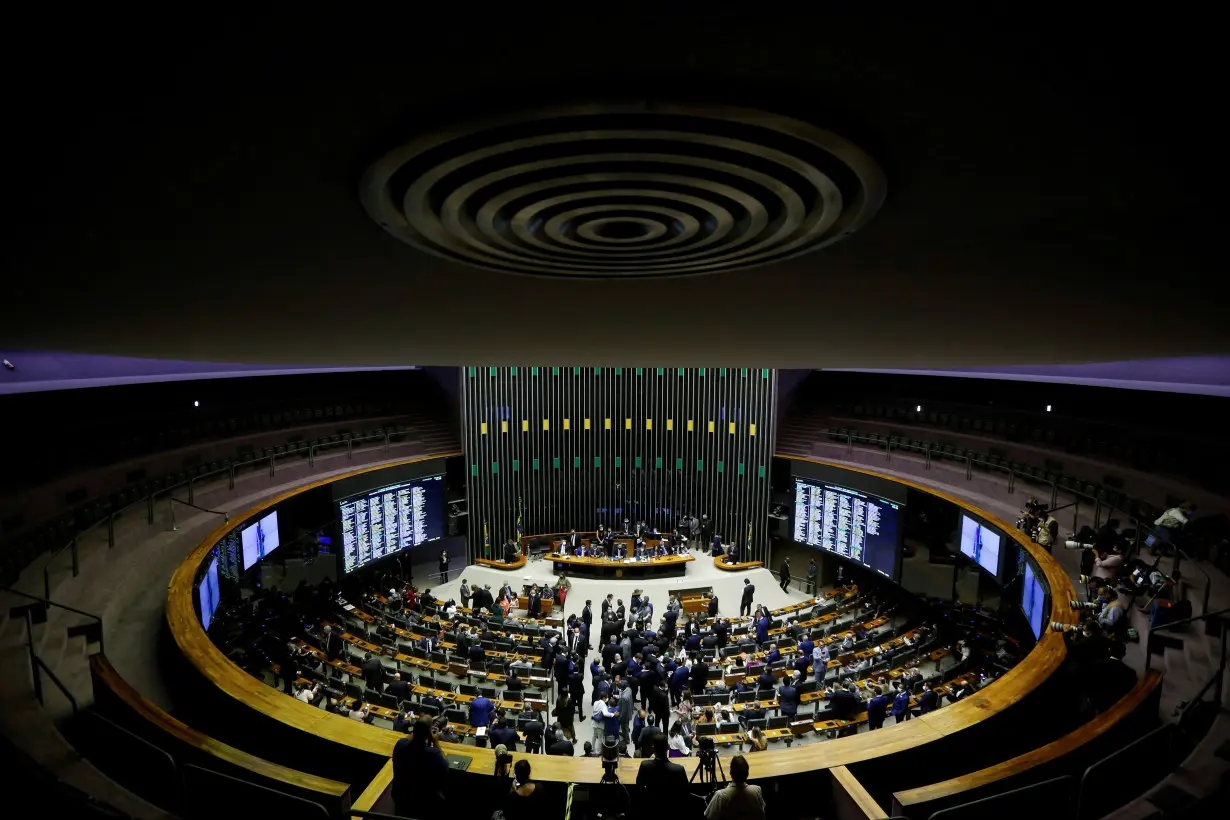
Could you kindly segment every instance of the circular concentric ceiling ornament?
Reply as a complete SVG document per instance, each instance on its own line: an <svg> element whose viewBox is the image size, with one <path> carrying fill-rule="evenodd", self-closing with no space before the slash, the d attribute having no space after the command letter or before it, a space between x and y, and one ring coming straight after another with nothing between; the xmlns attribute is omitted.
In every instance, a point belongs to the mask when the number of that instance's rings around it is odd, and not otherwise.
<svg viewBox="0 0 1230 820"><path fill-rule="evenodd" d="M384 229L410 245L448 259L503 272L559 277L612 278L680 276L734 270L775 262L811 252L851 234L875 214L885 197L885 182L879 166L863 150L829 131L792 119L753 110L653 105L580 107L531 112L512 119L444 130L418 138L386 154L365 171L360 191L364 208Z"/></svg>

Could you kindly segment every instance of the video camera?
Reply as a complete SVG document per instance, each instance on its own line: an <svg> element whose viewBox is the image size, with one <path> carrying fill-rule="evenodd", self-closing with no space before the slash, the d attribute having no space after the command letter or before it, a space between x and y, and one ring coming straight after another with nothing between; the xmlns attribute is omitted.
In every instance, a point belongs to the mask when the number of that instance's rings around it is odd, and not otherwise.
<svg viewBox="0 0 1230 820"><path fill-rule="evenodd" d="M603 741L600 756L604 774L600 782L607 783L619 783L617 773L619 762L619 755L617 739L612 735L606 735Z"/></svg>
<svg viewBox="0 0 1230 820"><path fill-rule="evenodd" d="M1052 631L1062 633L1069 633L1077 631L1082 628L1078 625L1063 624L1062 622L1053 621L1050 626Z"/></svg>
<svg viewBox="0 0 1230 820"><path fill-rule="evenodd" d="M1071 600L1069 603L1072 610L1077 611L1096 611L1100 609L1102 605L1101 602L1084 602L1075 600Z"/></svg>

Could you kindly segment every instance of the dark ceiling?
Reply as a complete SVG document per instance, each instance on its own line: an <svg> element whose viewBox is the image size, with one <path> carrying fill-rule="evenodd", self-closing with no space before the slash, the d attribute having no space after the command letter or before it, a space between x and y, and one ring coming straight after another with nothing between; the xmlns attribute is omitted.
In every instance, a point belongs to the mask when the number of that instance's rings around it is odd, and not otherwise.
<svg viewBox="0 0 1230 820"><path fill-rule="evenodd" d="M1214 127L1222 79L1211 37L1182 22L1099 20L1078 28L1004 18L979 29L946 21L796 14L776 20L705 9L704 15L490 20L475 6L451 22L434 14L402 23L374 19L309 35L237 23L226 35L149 34L149 26L83 21L77 35L31 28L7 54L8 100L10 222L0 346L183 359L348 365L646 361L674 364L737 363L795 367L935 367L1097 361L1230 352L1230 324L1224 320L1224 256L1212 244L1221 227L1222 153ZM879 212L858 234L813 254L759 268L681 279L598 281L552 280L481 270L428 255L392 238L368 217L358 199L359 177L373 159L417 134L459 120L482 120L528 107L597 100L714 103L763 109L808 121L854 140L884 168L888 194Z"/></svg>

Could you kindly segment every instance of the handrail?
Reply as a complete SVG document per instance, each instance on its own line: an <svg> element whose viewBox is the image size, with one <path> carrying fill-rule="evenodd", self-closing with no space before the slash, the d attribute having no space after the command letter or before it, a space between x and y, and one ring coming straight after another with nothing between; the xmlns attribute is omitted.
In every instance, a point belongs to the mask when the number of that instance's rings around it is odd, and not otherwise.
<svg viewBox="0 0 1230 820"><path fill-rule="evenodd" d="M74 716L78 715L79 709L76 699L36 652L34 646L33 629L34 621L31 609L32 605L27 605L22 608L27 629L27 651L31 664L31 671L34 694L40 705L44 705L43 689L39 670L44 671L70 702ZM13 590L9 590L25 597L40 600L33 596Z"/></svg>
<svg viewBox="0 0 1230 820"><path fill-rule="evenodd" d="M12 593L43 604L45 608L53 606L94 619L99 625L99 643L100 651L103 651L103 620L100 616L60 603L53 601L48 598L43 598L8 587L0 587L0 591Z"/></svg>
<svg viewBox="0 0 1230 820"><path fill-rule="evenodd" d="M62 693L69 700L74 717L78 714L79 710L78 704L75 698L42 659L42 658L31 651L31 658L48 676ZM40 681L38 674L34 674L35 692L36 696L42 706L43 700Z"/></svg>
<svg viewBox="0 0 1230 820"><path fill-rule="evenodd" d="M1171 630L1179 626L1188 624L1214 617L1230 613L1230 607L1212 612L1206 612L1199 615L1159 625L1150 629L1149 636L1151 638L1153 634L1167 630ZM1146 662L1145 671L1149 672L1151 661L1151 653L1146 650Z"/></svg>
<svg viewBox="0 0 1230 820"><path fill-rule="evenodd" d="M1212 612L1207 612L1177 621L1170 622L1151 628L1150 634L1174 628L1178 626L1225 614L1230 613L1230 607Z"/></svg>
<svg viewBox="0 0 1230 820"><path fill-rule="evenodd" d="M223 516L225 521L229 523L229 514L224 511L207 509L186 501L171 496L169 499L169 507L171 514L171 530L178 530L175 517L175 502L209 514L214 514Z"/></svg>

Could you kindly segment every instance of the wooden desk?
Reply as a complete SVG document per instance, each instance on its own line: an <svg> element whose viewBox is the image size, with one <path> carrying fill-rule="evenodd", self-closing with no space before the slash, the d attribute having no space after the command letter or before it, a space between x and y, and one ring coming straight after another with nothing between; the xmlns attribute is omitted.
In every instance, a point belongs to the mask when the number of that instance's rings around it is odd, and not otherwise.
<svg viewBox="0 0 1230 820"><path fill-rule="evenodd" d="M764 566L762 561L752 561L733 563L727 563L725 559L729 557L727 554L713 557L713 562L715 567L721 570L729 572L737 572Z"/></svg>
<svg viewBox="0 0 1230 820"><path fill-rule="evenodd" d="M526 567L527 557L524 553L519 553L513 562L509 563L502 560L496 560L484 558L479 558L475 560L476 565L506 571L514 571Z"/></svg>
<svg viewBox="0 0 1230 820"><path fill-rule="evenodd" d="M652 558L641 561L623 560L555 555L549 556L556 572L567 571L572 577L612 577L617 578L668 577L684 575L687 563L695 560L691 554L685 553Z"/></svg>

